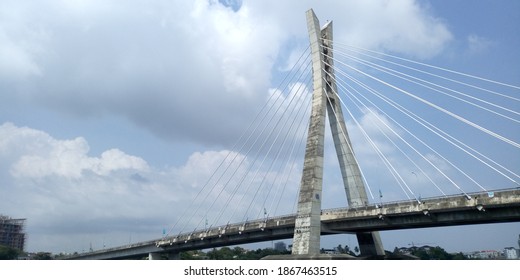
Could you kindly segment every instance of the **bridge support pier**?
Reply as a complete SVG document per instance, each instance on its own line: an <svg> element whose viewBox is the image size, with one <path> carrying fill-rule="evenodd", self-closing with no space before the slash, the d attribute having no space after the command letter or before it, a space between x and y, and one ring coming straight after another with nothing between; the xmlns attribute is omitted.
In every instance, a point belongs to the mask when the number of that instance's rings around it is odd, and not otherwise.
<svg viewBox="0 0 520 280"><path fill-rule="evenodd" d="M180 252L169 252L165 254L166 253L154 252L150 252L148 255L148 259L151 260L159 260L163 259L163 256L167 256L165 257L169 260L180 260Z"/></svg>
<svg viewBox="0 0 520 280"><path fill-rule="evenodd" d="M150 252L148 255L148 260L160 260L161 258L161 254L159 253Z"/></svg>
<svg viewBox="0 0 520 280"><path fill-rule="evenodd" d="M364 233L357 233L356 235L358 242L360 251L362 256L381 256L385 255L384 248L380 237L379 232L366 232Z"/></svg>

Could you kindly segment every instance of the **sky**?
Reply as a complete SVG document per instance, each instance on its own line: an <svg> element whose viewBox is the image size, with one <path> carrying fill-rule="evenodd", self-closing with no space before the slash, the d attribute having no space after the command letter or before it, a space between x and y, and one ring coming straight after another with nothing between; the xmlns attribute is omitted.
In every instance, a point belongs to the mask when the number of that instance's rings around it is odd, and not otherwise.
<svg viewBox="0 0 520 280"><path fill-rule="evenodd" d="M334 40L358 47L387 53L515 85L520 85L520 36L516 29L520 22L520 2L514 0L494 1L246 1L196 1L160 0L142 1L90 0L60 1L56 0L28 1L0 0L0 214L27 219L27 251L78 252L159 238L191 207L204 183L230 153L240 159L251 160L249 155L231 149L269 98L275 94L284 77L308 44L305 12L312 7L321 22L334 21ZM517 247L520 223L381 232L386 250L411 244L434 244L452 252ZM391 181L371 164L375 154L358 143L360 166L368 166L366 175L389 201L407 198L397 189L390 189ZM324 208L346 206L339 171L325 173ZM493 140L482 140L480 149L486 149L519 174L519 150ZM491 122L483 116L482 123L516 142L520 141L519 124ZM355 236L343 235L322 238L323 248L355 243ZM490 190L511 187L507 180L483 175L483 181ZM368 131L375 113L365 110L357 114ZM354 145L361 137L352 120L347 120ZM417 179L418 195L433 196L440 194L421 188ZM324 167L334 166L334 154L329 151ZM437 119L453 129L460 129L444 119ZM407 171L408 179L413 181L417 174ZM519 103L511 103L513 110L519 111ZM479 191L474 187L468 187L467 192ZM297 187L292 184L293 196Z"/></svg>

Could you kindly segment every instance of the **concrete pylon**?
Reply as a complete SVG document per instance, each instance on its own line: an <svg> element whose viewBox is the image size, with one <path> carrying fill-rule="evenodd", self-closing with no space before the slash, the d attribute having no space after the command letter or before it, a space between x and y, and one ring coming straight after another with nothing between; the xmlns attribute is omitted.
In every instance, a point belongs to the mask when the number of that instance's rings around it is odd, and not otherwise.
<svg viewBox="0 0 520 280"><path fill-rule="evenodd" d="M321 29L317 18L312 9L306 13L311 48L313 77L313 92L311 114L298 205L292 251L293 255L304 255L319 254L320 249L321 221L321 206L323 167L325 121L325 114L327 110L335 148L338 157L348 203L352 207L368 205L368 198L359 167L355 158L344 120L340 102L336 96L337 90L334 74L332 46L333 39L332 22L329 22ZM384 255L384 249L378 232L357 233L358 241L362 255Z"/></svg>
<svg viewBox="0 0 520 280"><path fill-rule="evenodd" d="M292 250L292 255L302 255L319 254L320 250L321 220L321 202L323 171L324 139L325 128L326 96L324 93L323 78L323 69L321 38L321 34L319 26L319 22L313 11L309 10L306 14L309 37L311 45L312 64L313 74L313 90L311 114L310 119L300 191L298 201L297 217L295 223L295 229Z"/></svg>

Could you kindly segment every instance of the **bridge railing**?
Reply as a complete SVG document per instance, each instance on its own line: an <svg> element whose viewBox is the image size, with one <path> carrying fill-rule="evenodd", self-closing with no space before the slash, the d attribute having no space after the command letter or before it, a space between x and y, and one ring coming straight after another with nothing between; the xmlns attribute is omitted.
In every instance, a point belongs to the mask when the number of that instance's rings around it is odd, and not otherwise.
<svg viewBox="0 0 520 280"><path fill-rule="evenodd" d="M251 225L261 226L263 228L268 228L274 226L281 221L286 222L289 220L293 220L296 214L287 214L283 215L271 217L267 217L262 219L248 220L243 222L229 223L225 225L217 226L210 226L209 228L191 231L192 232L181 233L177 235L169 235L162 238L159 242L169 242L167 241L176 242L190 240L193 238L204 238L229 233L229 231L247 231L253 229Z"/></svg>
<svg viewBox="0 0 520 280"><path fill-rule="evenodd" d="M510 188L506 188L486 191L482 191L466 193L462 193L430 197L414 199L399 200L393 201L386 201L377 203L369 203L365 205L361 206L353 207L339 207L327 209L322 210L322 212L330 213L334 212L343 211L348 211L365 210L374 208L383 207L386 205L394 205L413 202L421 203L425 203L438 200L459 197L464 197L467 199L471 199L477 196L484 195L491 196L503 192L510 191L515 189L520 190L520 187L512 187Z"/></svg>
<svg viewBox="0 0 520 280"><path fill-rule="evenodd" d="M287 214L278 216L262 218L264 219L247 220L243 222L229 223L225 225L218 226L214 226L204 229L194 230L190 232L182 233L175 235L164 236L160 241L176 240L172 242L176 242L190 240L194 238L204 238L219 235L223 235L231 232L244 232L249 230L256 229L256 227L267 228L275 226L278 221L282 221L286 222L295 218L296 214ZM469 199L481 195L489 195L506 191L508 191L519 188L508 188L489 191L472 192L431 197L416 199L412 199L393 201L389 201L378 203L370 203L366 205L357 207L341 207L322 210L322 214L325 214L337 212L354 211L372 209L382 207L386 205L395 205L412 202L423 203L444 199L458 197Z"/></svg>

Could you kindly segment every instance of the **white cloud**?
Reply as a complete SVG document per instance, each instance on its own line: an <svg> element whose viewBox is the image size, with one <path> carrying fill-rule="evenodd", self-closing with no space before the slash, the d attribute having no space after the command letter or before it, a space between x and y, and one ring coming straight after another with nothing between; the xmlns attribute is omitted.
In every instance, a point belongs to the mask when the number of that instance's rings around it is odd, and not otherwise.
<svg viewBox="0 0 520 280"><path fill-rule="evenodd" d="M84 138L80 137L70 140L56 140L46 133L29 128L19 128L10 123L6 123L0 126L0 138L7 139L0 142L0 151L6 152L15 150L19 152L10 170L11 174L16 177L21 177L40 178L53 175L62 176L68 178L79 178L83 176L83 173L89 171L99 175L107 175L114 171L126 169L138 171L145 171L149 168L147 164L143 159L133 156L128 155L117 149L113 149L103 152L101 157L92 157L88 156L89 148L88 144Z"/></svg>
<svg viewBox="0 0 520 280"><path fill-rule="evenodd" d="M35 58L39 53L38 47L31 42L24 42L26 38L19 38L18 41L10 36L0 25L0 79L18 79L33 75L37 75L38 76L42 74L42 69L35 60ZM37 42L33 43L37 45Z"/></svg>
<svg viewBox="0 0 520 280"><path fill-rule="evenodd" d="M111 246L120 245L122 241L116 244L117 236L123 237L129 232L142 239L158 238L162 228L169 230L177 221L181 221L173 231L178 231L184 224L189 231L200 224L201 219L208 218L211 223L224 223L242 218L246 209L250 208L248 216L253 220L262 208L262 200L270 187L275 171L268 172L261 170L257 173L249 168L251 164L246 156L236 152L222 151L194 152L182 166L161 170L149 166L144 159L127 154L118 149L110 149L97 156L89 155L88 141L81 137L69 140L57 139L42 131L26 127L19 127L11 123L3 123L0 128L0 195L6 199L0 206L0 212L15 217L28 218L29 250L64 250L65 246L70 246L69 250L79 250L78 245L85 246L84 238L94 238L99 245L101 239L111 240ZM68 236L63 243L49 244L41 242L58 238L58 236ZM265 176L267 180L252 204L256 188ZM294 187L289 185L282 196L294 195ZM277 211L288 211L282 204ZM264 207L277 206L269 201ZM271 191L281 196L281 189ZM189 214L181 216L187 208Z"/></svg>
<svg viewBox="0 0 520 280"><path fill-rule="evenodd" d="M107 175L112 171L124 169L130 169L138 171L146 171L148 168L148 164L142 159L138 157L128 155L117 149L111 149L102 153L101 158L95 160L92 169L95 173L102 175Z"/></svg>
<svg viewBox="0 0 520 280"><path fill-rule="evenodd" d="M391 139L395 140L397 138L396 133L399 134L401 131L383 115L373 108L365 108L358 120L359 126L353 121L347 121L347 126L355 147L356 153L360 153L362 157L375 158L377 154L377 152L372 146L366 138L364 132L382 153L392 153L395 151L395 147L387 140L387 136ZM378 157L373 161L382 164Z"/></svg>
<svg viewBox="0 0 520 280"><path fill-rule="evenodd" d="M269 106L276 110L278 114L282 115L286 114L288 110L296 110L302 106L310 104L307 102L311 99L312 91L308 86L308 85L301 82L289 83L285 88L281 89L277 88L269 88L269 96L267 99ZM303 110L310 114L310 107Z"/></svg>
<svg viewBox="0 0 520 280"><path fill-rule="evenodd" d="M2 20L4 28L0 30L0 38L4 52L0 52L0 72L18 74L29 78L22 87L6 83L6 77L0 77L0 90L8 95L21 95L33 102L61 112L71 113L77 116L110 114L121 116L163 138L220 144L236 138L251 118L250 113L258 109L267 94L276 60L282 54L289 54L307 44L307 39L304 12L314 5L309 1L288 1L280 2L258 1L227 2L223 5L216 1L161 1L121 3L114 1L56 1L48 0L29 5L10 3L12 14L7 14ZM420 57L430 57L442 51L451 38L451 34L441 20L430 14L428 8L414 1L339 2L316 7L316 12L323 24L328 18L335 21L335 38L340 42L370 48L382 49ZM293 54L288 61L295 59Z"/></svg>
<svg viewBox="0 0 520 280"><path fill-rule="evenodd" d="M467 36L468 51L470 55L476 54L484 52L495 44L494 42L486 38L474 34Z"/></svg>
<svg viewBox="0 0 520 280"><path fill-rule="evenodd" d="M218 178L221 174L216 174L215 172L220 165L225 168L229 167L232 170L239 167L237 163L245 161L247 166L247 162L245 157L238 153L224 150L222 151L217 151L195 152L189 157L185 165L180 168L175 170L174 173L179 177L177 178L189 180L186 184L194 188L199 189L203 188L210 178Z"/></svg>
<svg viewBox="0 0 520 280"><path fill-rule="evenodd" d="M384 1L356 2L355 6L350 9L352 18L345 36L340 38L347 42L351 42L368 48L375 49L373 48L414 56L421 58L426 58L434 56L443 50L445 46L452 38L452 36L446 25L438 18L431 15L427 7L417 1L409 0L402 1Z"/></svg>
<svg viewBox="0 0 520 280"><path fill-rule="evenodd" d="M414 56L420 58L430 58L442 52L453 37L446 24L441 18L434 16L427 3L412 0L390 1L337 1L324 5L317 5L310 1L282 2L273 0L258 2L254 1L243 3L270 16L272 20L277 21L279 26L287 31L286 36L306 36L306 30L304 13L308 8L313 8L322 25L328 20L332 20L334 24L334 40L338 42L336 46L340 48L340 44L400 53L409 56ZM275 6L279 9L270 9Z"/></svg>

